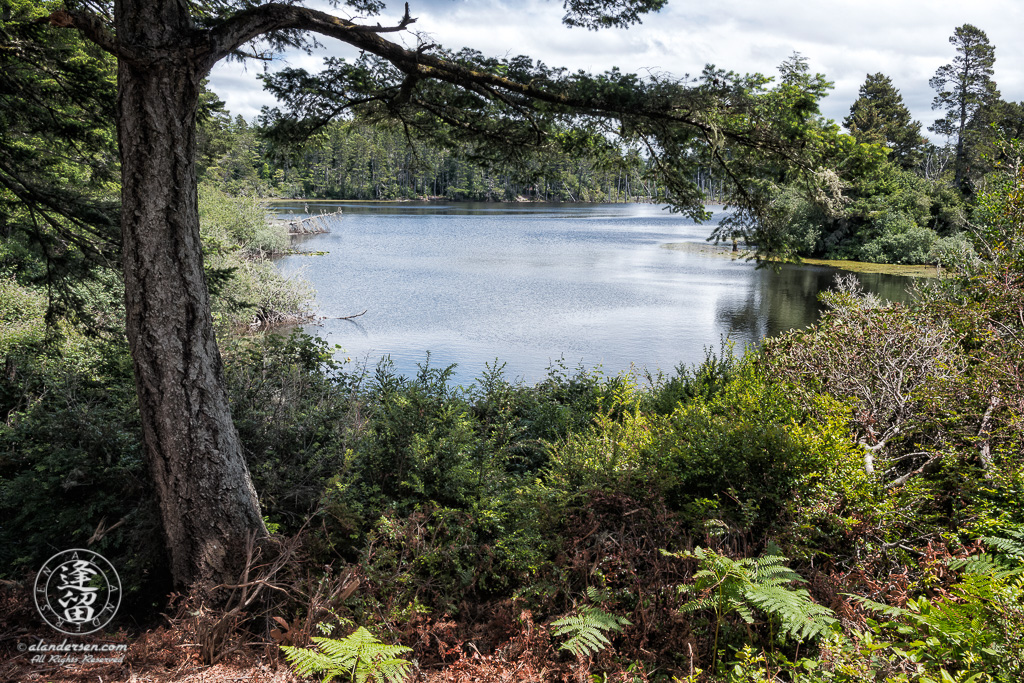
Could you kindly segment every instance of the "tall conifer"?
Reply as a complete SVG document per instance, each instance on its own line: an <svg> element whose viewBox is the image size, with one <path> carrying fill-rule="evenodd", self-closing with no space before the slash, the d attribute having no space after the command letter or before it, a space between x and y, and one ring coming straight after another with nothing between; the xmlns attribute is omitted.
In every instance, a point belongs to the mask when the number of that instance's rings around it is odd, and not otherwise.
<svg viewBox="0 0 1024 683"><path fill-rule="evenodd" d="M850 114L844 120L844 125L859 142L884 144L892 150L890 159L907 170L914 167L920 162L922 154L921 149L926 140L920 135L921 122L913 121L900 93L894 86L890 78L882 73L868 74L859 91L859 96L850 109Z"/></svg>
<svg viewBox="0 0 1024 683"><path fill-rule="evenodd" d="M993 78L995 57L994 47L990 44L985 32L970 24L965 24L957 28L949 40L958 52L952 63L940 67L929 83L937 92L931 108L946 111L946 116L936 120L929 130L956 139L956 154L954 162L954 183L960 190L966 190L970 165L970 145L968 124L981 107L995 103L1000 96Z"/></svg>

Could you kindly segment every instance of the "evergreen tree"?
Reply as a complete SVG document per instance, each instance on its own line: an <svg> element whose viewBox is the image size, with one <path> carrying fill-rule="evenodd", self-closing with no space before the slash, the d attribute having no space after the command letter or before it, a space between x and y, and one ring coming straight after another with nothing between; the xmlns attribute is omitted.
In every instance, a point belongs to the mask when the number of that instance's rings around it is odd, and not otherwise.
<svg viewBox="0 0 1024 683"><path fill-rule="evenodd" d="M867 75L866 81L859 90L859 96L850 109L850 114L844 120L844 125L859 142L884 144L892 150L890 159L905 169L915 168L922 159L922 147L926 141L920 134L921 122L913 121L900 93L893 85L889 77L881 73Z"/></svg>
<svg viewBox="0 0 1024 683"><path fill-rule="evenodd" d="M44 287L49 295L49 314L70 313L81 319L86 312L81 288L74 285L116 262L118 234L118 168L114 126L116 86L114 60L77 34L54 29L37 21L47 15L47 4L28 0L7 0L0 12L0 276L16 276L20 282Z"/></svg>
<svg viewBox="0 0 1024 683"><path fill-rule="evenodd" d="M972 156L969 124L981 107L992 104L999 99L999 93L992 78L995 59L994 48L983 31L969 23L957 28L949 40L958 53L951 63L940 67L929 83L937 92L931 108L944 110L947 114L935 122L928 130L956 139L956 153L954 163L954 183L960 190L967 190Z"/></svg>

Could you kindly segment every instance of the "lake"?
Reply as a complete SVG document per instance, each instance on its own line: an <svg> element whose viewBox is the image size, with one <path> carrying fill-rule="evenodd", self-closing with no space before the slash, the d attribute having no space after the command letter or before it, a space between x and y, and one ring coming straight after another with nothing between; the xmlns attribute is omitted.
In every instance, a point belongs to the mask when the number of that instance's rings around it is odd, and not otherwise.
<svg viewBox="0 0 1024 683"><path fill-rule="evenodd" d="M429 350L431 366L457 364L453 381L469 385L491 362L506 362L506 377L536 383L553 362L595 369L613 375L630 369L671 372L679 363L696 364L726 339L740 350L770 334L811 324L819 314L818 293L832 285L837 270L825 266L786 265L778 273L712 248L704 241L712 229L651 204L574 205L528 204L318 202L307 206L315 212L343 209L344 217L330 222L331 233L297 238L296 249L330 252L319 256L292 255L277 261L283 273L305 277L316 288L319 314L330 318L367 312L351 320L329 319L303 329L345 349L340 355L373 367L382 356L390 356L399 374L413 375ZM908 278L877 274L858 274L867 289L889 299L906 300ZM274 205L279 214L307 215L302 201Z"/></svg>

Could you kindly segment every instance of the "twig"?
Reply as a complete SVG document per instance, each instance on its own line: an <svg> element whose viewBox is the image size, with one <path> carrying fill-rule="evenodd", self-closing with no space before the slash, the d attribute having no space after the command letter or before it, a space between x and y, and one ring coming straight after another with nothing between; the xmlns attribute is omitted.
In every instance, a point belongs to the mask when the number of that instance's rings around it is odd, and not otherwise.
<svg viewBox="0 0 1024 683"><path fill-rule="evenodd" d="M365 310L359 313L347 316L333 317L329 316L325 316L320 319L324 320L331 319L343 320L347 320L359 317L367 313L368 309L363 309Z"/></svg>

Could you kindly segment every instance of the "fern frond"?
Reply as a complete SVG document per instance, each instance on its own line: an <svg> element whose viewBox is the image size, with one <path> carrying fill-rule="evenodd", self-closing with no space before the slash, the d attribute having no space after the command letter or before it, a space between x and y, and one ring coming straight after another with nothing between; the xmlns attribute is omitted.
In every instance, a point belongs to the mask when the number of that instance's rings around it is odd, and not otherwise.
<svg viewBox="0 0 1024 683"><path fill-rule="evenodd" d="M993 580L1002 582L1024 574L1024 563L1013 564L1003 557L984 554L951 561L948 565L953 569L963 569L965 573L964 581L968 581L972 577L987 577Z"/></svg>
<svg viewBox="0 0 1024 683"><path fill-rule="evenodd" d="M595 654L611 644L605 632L621 631L623 626L633 625L628 619L612 614L594 606L588 606L581 609L575 614L569 615L551 623L555 628L554 635L559 636L567 635L571 637L559 647L570 652L579 657Z"/></svg>
<svg viewBox="0 0 1024 683"><path fill-rule="evenodd" d="M789 558L779 555L764 555L755 561L751 579L754 584L782 586L795 582L804 583L802 577L785 565Z"/></svg>
<svg viewBox="0 0 1024 683"><path fill-rule="evenodd" d="M282 647L287 660L299 675L323 674L325 683L342 676L359 683L375 682L400 683L406 678L411 663L398 657L413 650L409 647L387 644L380 641L362 626L344 639L313 637L316 649Z"/></svg>
<svg viewBox="0 0 1024 683"><path fill-rule="evenodd" d="M893 618L904 616L908 614L908 610L898 607L888 605L884 603L877 602L865 597L853 594L844 594L850 599L862 605L866 608L877 613Z"/></svg>
<svg viewBox="0 0 1024 683"><path fill-rule="evenodd" d="M818 637L830 631L837 622L831 610L812 601L809 592L804 589L792 589L777 585L755 585L746 591L746 597L761 610L777 618L784 632L799 641Z"/></svg>
<svg viewBox="0 0 1024 683"><path fill-rule="evenodd" d="M298 676L307 677L313 674L328 671L336 666L336 660L329 657L315 650L281 645L281 649L285 654L286 659Z"/></svg>
<svg viewBox="0 0 1024 683"><path fill-rule="evenodd" d="M694 575L695 583L689 586L679 586L679 592L702 595L690 599L680 608L682 612L713 611L719 624L727 614L735 612L746 624L755 624L754 608L777 620L786 634L798 640L818 637L831 630L836 622L832 611L812 601L807 590L791 588L792 583L806 583L800 576L786 565L787 559L779 553L777 547L770 547L769 552L758 558L731 559L710 550L704 550L698 547L691 553L681 553L677 555L699 560L699 569Z"/></svg>
<svg viewBox="0 0 1024 683"><path fill-rule="evenodd" d="M1004 555L1011 559L1019 562L1024 561L1024 528L1018 528L1005 532L1008 537L983 537L979 540L994 548Z"/></svg>

